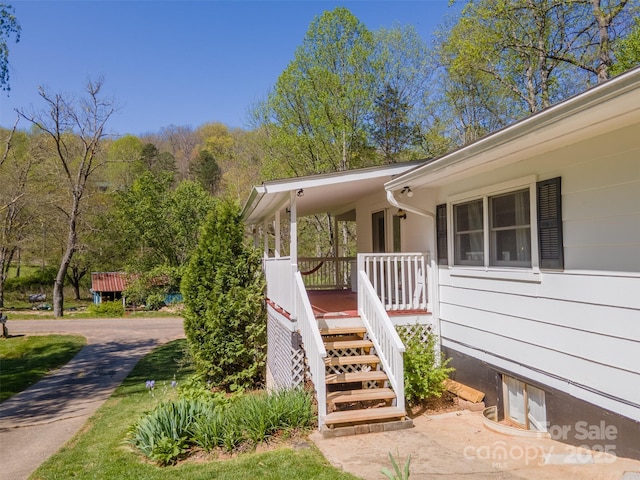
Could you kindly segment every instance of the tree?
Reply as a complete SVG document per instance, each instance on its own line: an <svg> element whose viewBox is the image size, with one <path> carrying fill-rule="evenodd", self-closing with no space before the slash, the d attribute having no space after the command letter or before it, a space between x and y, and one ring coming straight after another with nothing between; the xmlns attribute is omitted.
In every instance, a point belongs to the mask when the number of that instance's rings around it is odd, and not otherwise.
<svg viewBox="0 0 640 480"><path fill-rule="evenodd" d="M47 107L38 113L29 113L18 109L18 113L51 139L54 149L52 153L61 176L59 185L66 190L66 203L58 206L65 216L67 232L64 250L54 284L53 301L55 317L63 316L64 294L63 288L67 269L78 247L78 223L81 213L81 207L88 193L87 188L96 170L105 164L106 156L102 155L102 142L107 135L105 131L106 123L116 110L114 102L102 98L101 93L103 81L87 81L86 90L87 96L77 102L60 94L51 95L41 87L39 93Z"/></svg>
<svg viewBox="0 0 640 480"><path fill-rule="evenodd" d="M611 75L618 75L639 65L640 65L640 19L636 19L635 25L633 29L627 37L619 41L615 48L615 61L610 70Z"/></svg>
<svg viewBox="0 0 640 480"><path fill-rule="evenodd" d="M110 225L115 248L122 252L128 252L127 266L135 270L145 270L160 265L175 267L181 266L187 263L198 242L199 228L213 205L213 199L198 183L185 180L178 185L175 190L171 190L172 175L166 172L157 177L149 171L137 179L129 190L118 194L114 208L103 222Z"/></svg>
<svg viewBox="0 0 640 480"><path fill-rule="evenodd" d="M10 91L9 78L9 66L8 59L9 53L8 42L13 35L16 43L20 41L21 26L13 14L14 8L6 4L0 3L0 88L4 91Z"/></svg>
<svg viewBox="0 0 640 480"><path fill-rule="evenodd" d="M415 150L419 144L421 127L425 122L427 113L424 101L430 89L431 67L430 52L413 25L395 25L390 29L382 28L374 33L375 43L374 62L377 82L375 99L371 119L372 142L381 150L385 164L415 157L419 153Z"/></svg>
<svg viewBox="0 0 640 480"><path fill-rule="evenodd" d="M174 156L168 152L160 152L156 146L151 143L147 143L142 148L140 155L140 159L145 169L157 177L158 177L165 173L169 173L173 176L176 171L176 165Z"/></svg>
<svg viewBox="0 0 640 480"><path fill-rule="evenodd" d="M417 139L417 126L411 123L409 119L409 104L401 98L397 90L390 85L386 85L384 92L375 98L374 107L372 133L373 140L380 150L386 163L395 163L401 153Z"/></svg>
<svg viewBox="0 0 640 480"><path fill-rule="evenodd" d="M230 201L219 201L205 222L197 248L183 276L181 290L185 300L185 331L189 347L198 373L218 387L229 391L245 388L251 388L263 382L266 353L266 310L264 294L265 282L262 272L262 260L260 252L244 243L244 226L241 219L239 205Z"/></svg>
<svg viewBox="0 0 640 480"><path fill-rule="evenodd" d="M340 171L367 165L370 152L367 148L365 123L375 94L375 77L372 63L373 45L373 35L346 8L337 8L332 11L325 12L312 22L301 46L296 49L294 59L280 76L268 99L257 107L255 113L258 123L267 133L268 176L278 177Z"/></svg>
<svg viewBox="0 0 640 480"><path fill-rule="evenodd" d="M33 178L35 168L39 161L34 144L24 132L16 132L15 125L12 131L3 130L0 134L5 144L5 151L0 161L0 216L1 220L0 241L0 307L4 307L4 287L13 259L20 254L21 245L28 234L34 215L32 194L34 190Z"/></svg>
<svg viewBox="0 0 640 480"><path fill-rule="evenodd" d="M213 154L207 150L201 150L197 155L190 167L190 172L193 177L206 191L212 195L217 193L221 179L222 173L220 168Z"/></svg>

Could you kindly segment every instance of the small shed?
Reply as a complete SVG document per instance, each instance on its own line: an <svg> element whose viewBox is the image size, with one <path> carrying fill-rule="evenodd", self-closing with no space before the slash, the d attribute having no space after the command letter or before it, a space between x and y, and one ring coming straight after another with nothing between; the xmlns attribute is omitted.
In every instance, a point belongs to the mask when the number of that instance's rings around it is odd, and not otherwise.
<svg viewBox="0 0 640 480"><path fill-rule="evenodd" d="M92 272L91 277L91 281L92 285L91 289L94 304L99 304L105 301L115 301L123 298L123 292L127 285L127 275L123 272Z"/></svg>

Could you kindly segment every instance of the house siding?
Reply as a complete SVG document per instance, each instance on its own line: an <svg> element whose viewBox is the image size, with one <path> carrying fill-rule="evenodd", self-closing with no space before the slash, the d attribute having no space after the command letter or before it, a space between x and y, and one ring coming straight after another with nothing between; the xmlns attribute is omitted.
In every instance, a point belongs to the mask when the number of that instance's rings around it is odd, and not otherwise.
<svg viewBox="0 0 640 480"><path fill-rule="evenodd" d="M501 422L504 417L503 410L502 375L507 374L544 390L547 413L547 422L554 428L550 428L552 438L567 444L579 447L586 447L598 452L607 451L618 456L640 459L640 423L628 418L603 409L599 406L579 399L561 390L537 382L529 378L496 366L460 352L452 348L444 348L443 353L451 360L450 365L456 368L453 379L481 390L485 393L485 404L498 406L499 418ZM605 438L597 433L591 438L585 438L584 430L587 426L596 427L603 431L603 427L609 429Z"/></svg>
<svg viewBox="0 0 640 480"><path fill-rule="evenodd" d="M449 201L450 197L515 179L533 176L538 180L562 177L564 271L537 271L533 269L491 269L441 266L438 273L439 321L443 348L454 360L459 380L485 392L488 405L497 404L502 415L501 371L550 391L547 401L547 418L551 425L564 425L582 421L593 423L602 419L613 424L620 433L617 453L640 459L640 290L640 145L638 141L638 125L633 125L506 166L458 179L439 189L438 204Z"/></svg>

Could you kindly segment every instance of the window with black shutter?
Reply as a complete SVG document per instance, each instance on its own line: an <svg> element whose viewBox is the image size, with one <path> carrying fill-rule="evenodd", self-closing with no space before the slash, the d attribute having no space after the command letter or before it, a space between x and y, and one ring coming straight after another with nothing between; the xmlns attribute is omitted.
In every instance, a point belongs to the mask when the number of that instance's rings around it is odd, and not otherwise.
<svg viewBox="0 0 640 480"><path fill-rule="evenodd" d="M437 246L437 259L439 265L448 265L448 256L447 233L447 204L443 204L436 207L436 224Z"/></svg>
<svg viewBox="0 0 640 480"><path fill-rule="evenodd" d="M548 180L537 182L537 204L540 268L545 269L563 269L563 246L562 223L561 198L561 178L557 177Z"/></svg>

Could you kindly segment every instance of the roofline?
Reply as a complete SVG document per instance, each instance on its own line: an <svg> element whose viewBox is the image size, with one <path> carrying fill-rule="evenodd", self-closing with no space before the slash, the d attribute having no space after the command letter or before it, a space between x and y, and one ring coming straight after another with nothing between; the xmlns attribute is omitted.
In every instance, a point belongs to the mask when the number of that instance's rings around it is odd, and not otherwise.
<svg viewBox="0 0 640 480"><path fill-rule="evenodd" d="M249 196L246 201L241 214L241 218L246 218L249 213L258 205L263 197L268 194L296 191L302 189L332 183L346 183L362 177L366 177L370 175L374 177L389 175L394 175L393 171L397 170L396 175L401 175L408 170L412 170L428 161L423 159L386 165L369 167L358 169L288 178L269 181L265 181L262 185L254 186Z"/></svg>
<svg viewBox="0 0 640 480"><path fill-rule="evenodd" d="M385 190L397 190L418 178L465 161L473 157L523 137L539 129L603 103L611 99L637 88L640 81L640 66L573 96L557 104L528 116L523 119L485 136L469 144L415 168L391 180L385 184Z"/></svg>

